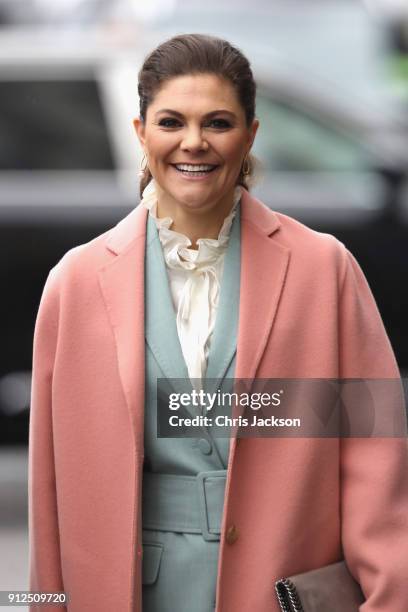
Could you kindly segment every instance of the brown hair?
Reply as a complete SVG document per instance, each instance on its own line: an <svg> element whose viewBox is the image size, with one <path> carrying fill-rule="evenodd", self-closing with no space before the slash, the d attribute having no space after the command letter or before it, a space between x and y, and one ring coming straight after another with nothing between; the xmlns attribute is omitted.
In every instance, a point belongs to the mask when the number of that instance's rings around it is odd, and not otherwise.
<svg viewBox="0 0 408 612"><path fill-rule="evenodd" d="M173 37L162 43L147 56L138 75L138 88L140 108L140 117L145 123L147 110L161 86L166 81L174 77L184 75L210 73L226 79L234 86L239 101L245 113L247 128L251 126L255 116L256 85L249 62L242 52L227 41L214 36L199 34L181 34ZM247 157L249 174L245 176L241 168L237 183L249 189L256 159L249 153ZM152 177L150 170L146 167L140 181L140 197Z"/></svg>

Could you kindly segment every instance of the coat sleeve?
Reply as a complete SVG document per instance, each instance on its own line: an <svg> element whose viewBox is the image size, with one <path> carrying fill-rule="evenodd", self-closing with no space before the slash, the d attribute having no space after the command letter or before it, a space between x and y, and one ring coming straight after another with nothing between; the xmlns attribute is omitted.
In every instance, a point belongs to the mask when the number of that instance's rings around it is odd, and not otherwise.
<svg viewBox="0 0 408 612"><path fill-rule="evenodd" d="M367 601L360 608L361 612L406 612L408 608L408 454L407 441L403 431L400 437L345 438L341 440L341 464L340 469L341 491L342 540L345 559L351 572L362 587ZM347 378L395 379L399 385L399 372L391 346L375 302L367 282L357 262L349 252L345 251L343 282L341 290L339 321L340 377Z"/></svg>
<svg viewBox="0 0 408 612"><path fill-rule="evenodd" d="M58 518L58 508L53 439L52 390L53 373L58 335L59 303L57 274L55 267L49 274L42 294L34 332L30 415L29 436L28 499L29 549L29 591L51 592L64 591L61 563ZM40 612L46 608L32 604L29 612ZM67 607L48 605L47 609L53 609L65 612Z"/></svg>

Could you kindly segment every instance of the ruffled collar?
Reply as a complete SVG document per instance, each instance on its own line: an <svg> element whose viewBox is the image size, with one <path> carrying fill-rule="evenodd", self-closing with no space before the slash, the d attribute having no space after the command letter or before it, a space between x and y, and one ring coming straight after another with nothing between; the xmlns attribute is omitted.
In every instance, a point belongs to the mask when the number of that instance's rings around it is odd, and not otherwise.
<svg viewBox="0 0 408 612"><path fill-rule="evenodd" d="M174 220L170 217L157 218L157 199L156 184L153 178L143 191L141 204L145 206L155 221L166 262L170 268L182 268L191 270L202 271L209 266L213 265L226 250L232 223L237 211L237 206L241 196L241 186L236 187L234 193L233 207L228 215L224 220L217 239L207 238L201 238L197 240L198 250L189 248L192 244L188 236L171 229Z"/></svg>

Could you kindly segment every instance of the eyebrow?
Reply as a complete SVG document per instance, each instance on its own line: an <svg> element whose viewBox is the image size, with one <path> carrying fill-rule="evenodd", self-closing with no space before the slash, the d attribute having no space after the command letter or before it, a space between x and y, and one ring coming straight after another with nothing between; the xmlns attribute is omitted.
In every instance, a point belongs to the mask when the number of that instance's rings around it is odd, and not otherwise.
<svg viewBox="0 0 408 612"><path fill-rule="evenodd" d="M204 118L209 118L218 114L227 114L235 118L236 118L236 114L226 109L217 109L219 110L212 111L204 115ZM183 118L184 118L183 114L177 111L170 109L160 109L160 110L156 112L155 116L160 115L158 114L164 113L171 114L182 119Z"/></svg>

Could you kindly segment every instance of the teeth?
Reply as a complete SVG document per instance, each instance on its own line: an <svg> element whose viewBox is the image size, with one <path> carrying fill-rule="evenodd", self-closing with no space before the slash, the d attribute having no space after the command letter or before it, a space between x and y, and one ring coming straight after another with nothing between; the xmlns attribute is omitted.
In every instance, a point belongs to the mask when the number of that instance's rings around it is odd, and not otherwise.
<svg viewBox="0 0 408 612"><path fill-rule="evenodd" d="M199 171L208 171L214 168L216 166L210 165L196 165L182 164L178 164L177 163L176 168L180 170L192 172Z"/></svg>

